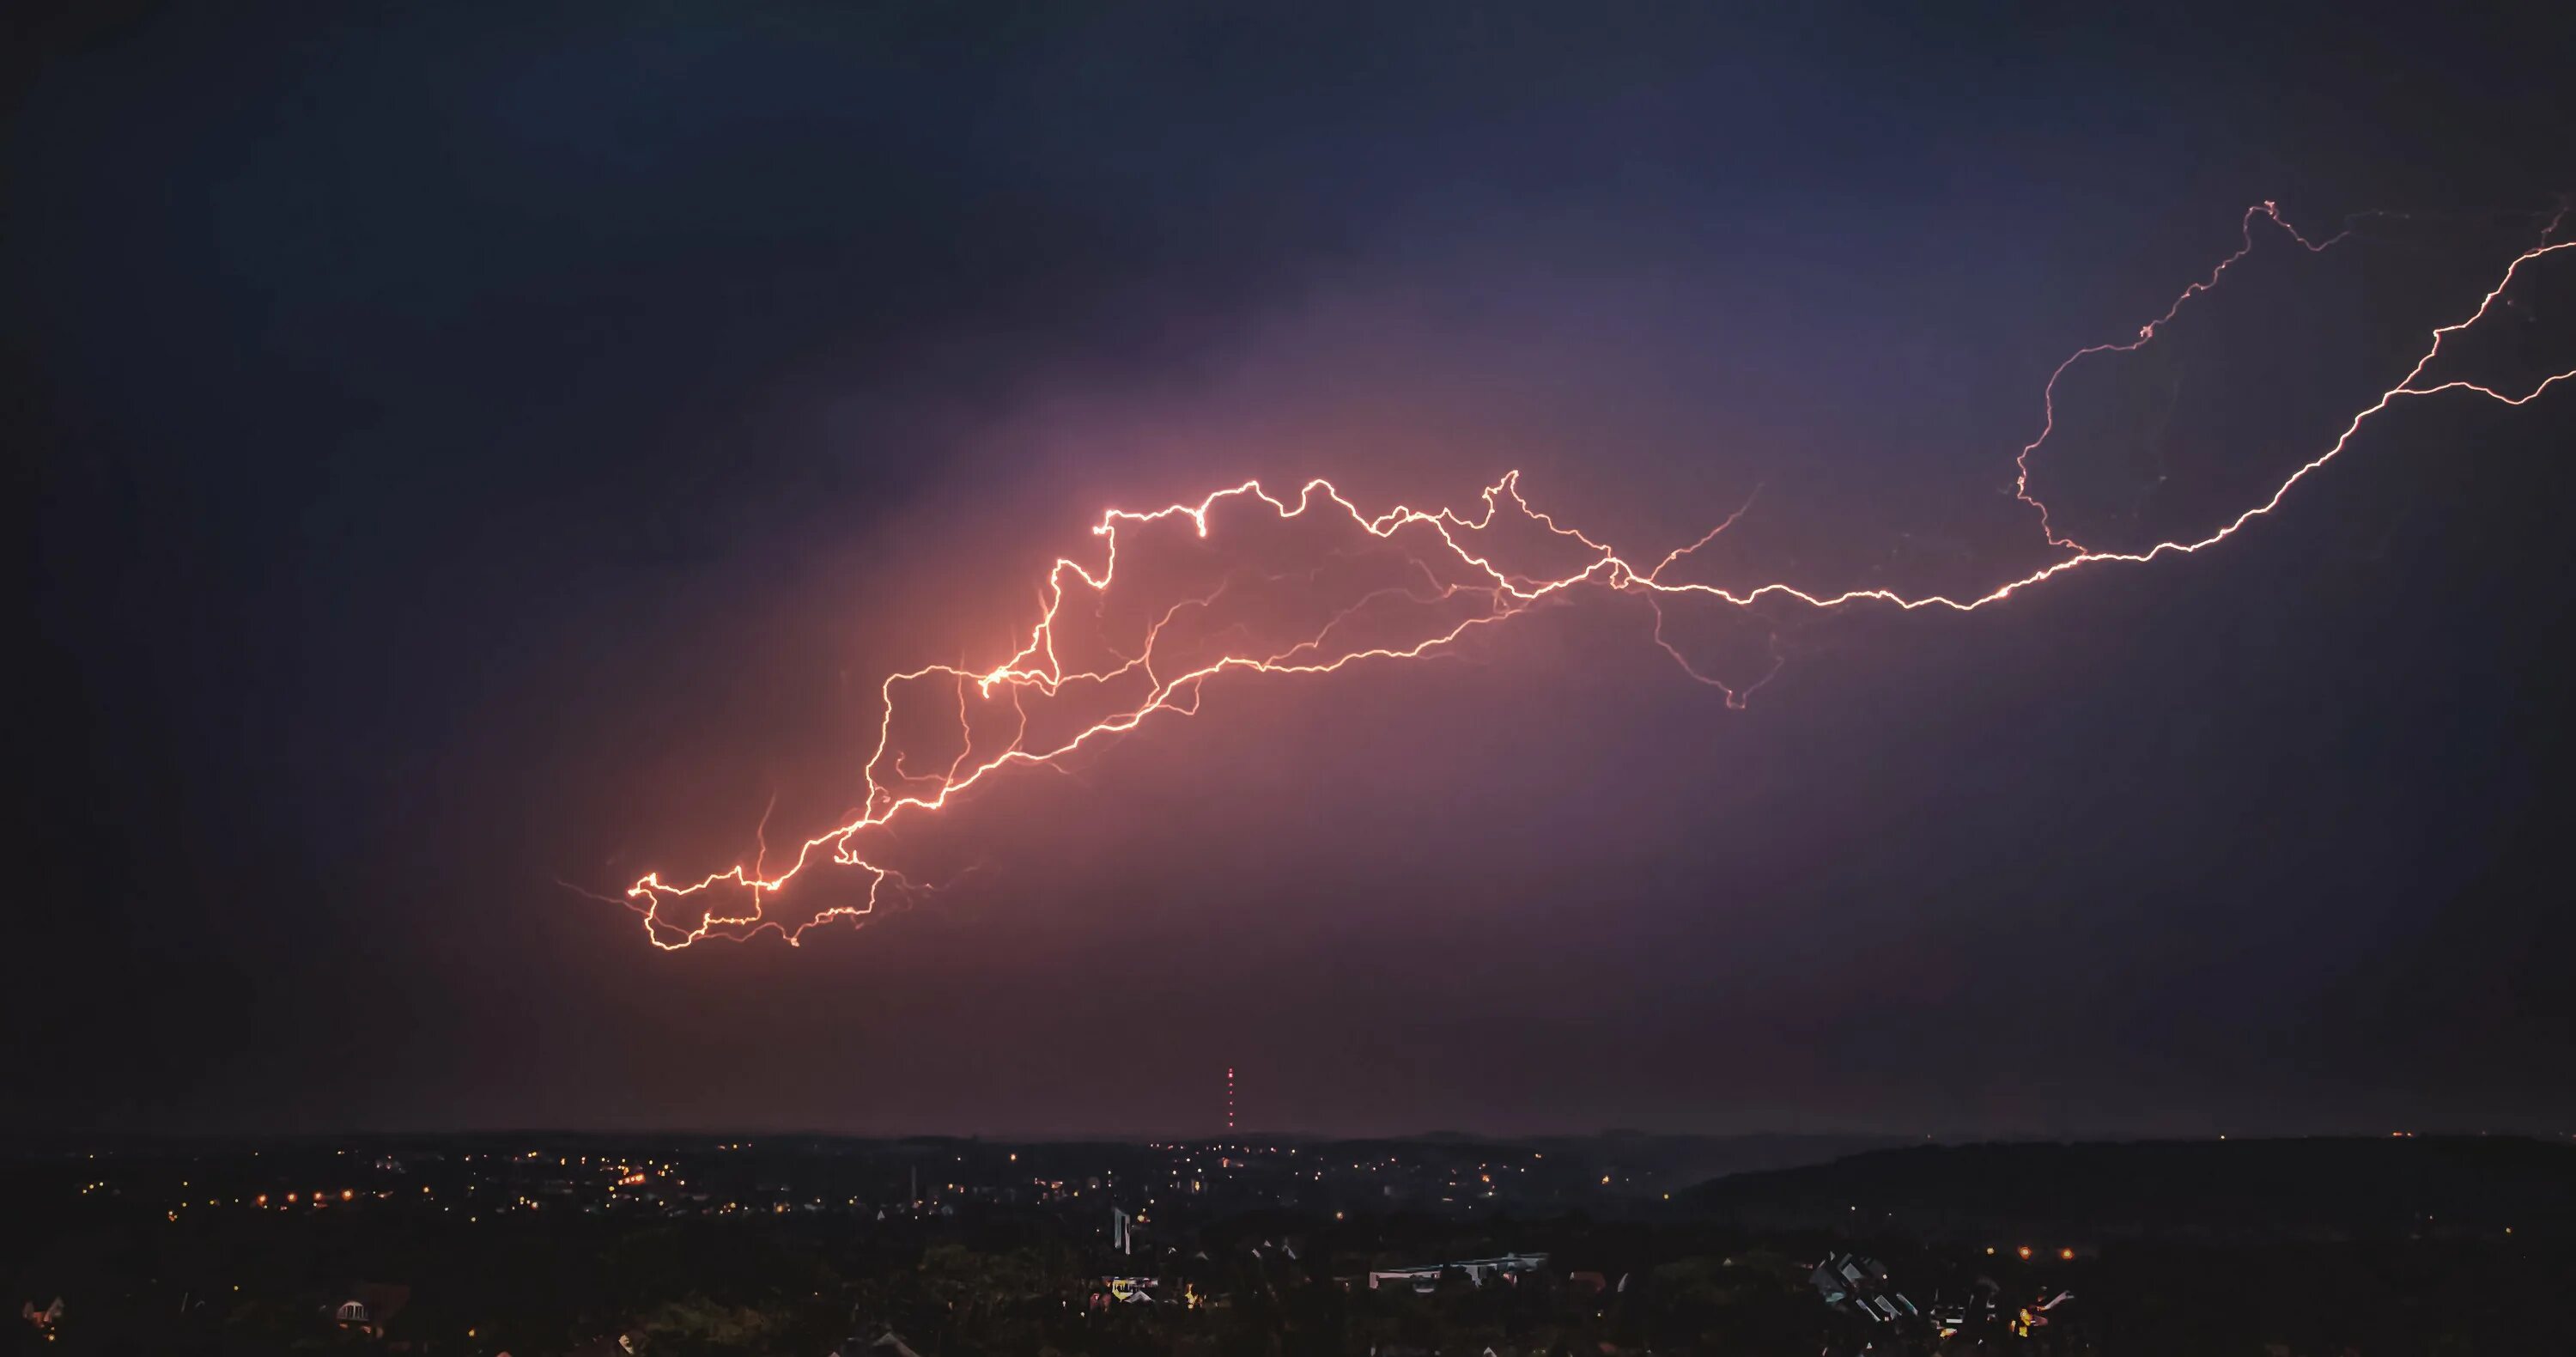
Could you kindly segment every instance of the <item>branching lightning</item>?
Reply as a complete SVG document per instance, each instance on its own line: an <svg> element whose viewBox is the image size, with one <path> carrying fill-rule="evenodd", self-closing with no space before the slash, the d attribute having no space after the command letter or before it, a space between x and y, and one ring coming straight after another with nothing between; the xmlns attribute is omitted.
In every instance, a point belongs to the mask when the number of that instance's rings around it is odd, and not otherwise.
<svg viewBox="0 0 2576 1357"><path fill-rule="evenodd" d="M1559 521L1524 500L1515 471L1484 490L1476 515L1400 506L1371 515L1322 478L1285 500L1250 480L1191 502L1147 510L1108 509L1092 531L1103 542L1098 568L1060 557L1047 573L1039 616L1014 654L986 669L935 663L887 677L879 687L879 741L863 769L864 799L841 824L803 841L773 867L765 811L755 859L680 885L647 873L625 892L652 945L673 951L712 937L738 941L773 931L793 945L817 925L869 915L890 883L898 892L914 886L871 854L873 840L902 818L935 815L997 775L1019 767L1059 767L1068 756L1131 731L1157 715L1196 715L1207 683L1228 675L1319 675L1359 664L1423 658L1450 650L1469 636L1585 590L1637 598L1655 612L1653 640L1691 679L1716 689L1735 707L1779 669L1733 685L1693 664L1664 634L1664 603L1693 598L1742 610L1762 603L1814 611L1869 606L1972 612L2082 568L2196 553L2221 543L2277 508L2296 486L2342 454L2365 424L2401 401L2458 392L2517 407L2576 377L2576 368L2549 374L2517 393L2465 379L2425 380L2447 343L2482 320L2533 262L2576 248L2576 240L2553 242L2559 218L2509 263L2467 315L2433 329L2406 375L2352 414L2332 442L2277 483L2269 495L2204 536L2126 551L2090 549L2052 524L2047 505L2031 492L2031 461L2056 429L2059 379L2087 357L2140 350L2253 250L2258 229L2273 228L2312 254L2330 249L2353 233L2311 242L2268 201L2244 212L2241 245L2126 341L2082 347L2055 367L2044 386L2041 431L2015 456L2014 496L2033 510L2055 561L1976 593L1912 595L1880 587L1816 593L1781 581L1735 587L1667 578L1752 508L1749 503L1701 537L1641 569L1615 548ZM1287 526L1317 522L1385 555L1393 572L1287 644L1260 645L1244 623L1214 626L1216 611L1243 584L1233 575L1154 614L1131 646L1117 645L1101 620L1119 575L1121 550L1149 532L1186 524L1203 540L1219 512L1239 512ZM896 734L901 703L954 705L953 751L927 768L912 765ZM779 896L824 865L858 872L856 900L783 916L772 912ZM1567 569L1534 575L1506 570L1488 541L1507 528L1542 534L1569 557ZM1105 657L1090 667L1068 655L1088 648ZM1089 618L1101 636L1077 638L1077 618Z"/></svg>

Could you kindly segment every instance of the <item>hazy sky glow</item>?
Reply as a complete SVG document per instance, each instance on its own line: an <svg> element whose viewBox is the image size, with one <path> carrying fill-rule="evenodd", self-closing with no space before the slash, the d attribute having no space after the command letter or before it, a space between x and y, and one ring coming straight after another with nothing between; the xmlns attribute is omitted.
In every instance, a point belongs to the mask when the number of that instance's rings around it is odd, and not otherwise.
<svg viewBox="0 0 2576 1357"><path fill-rule="evenodd" d="M1441 661L1206 689L1204 713L980 792L901 844L945 890L859 928L662 954L610 897L647 869L691 877L836 823L862 795L884 673L1003 661L1028 633L1049 560L1093 553L1099 512L1324 476L1365 505L1457 505L1512 467L1533 502L1652 561L1759 495L1703 577L1922 592L1978 589L2049 560L2010 481L2050 367L2076 346L2123 338L2232 247L2247 202L2323 230L2368 207L2435 210L2320 257L2271 239L2152 350L2070 373L2035 485L2080 539L2118 549L2215 529L2315 452L2523 247L2564 182L2567 97L2541 66L2572 37L2473 18L2432 32L2344 7L2228 32L2165 13L2135 33L2002 12L1934 31L1828 15L1640 19L1434 7L1279 20L677 6L357 21L334 7L85 20L33 40L8 141L12 421L35 452L35 830L7 1015L13 1127L187 1130L576 1125L993 1131L1208 1129L1232 1064L1247 1125L1318 1130L1679 1128L2017 1132L2565 1127L2576 1026L2550 802L2569 752L2562 628L2572 392L2516 409L2432 400L2392 412L2268 522L2202 557L2089 573L1971 616L1763 615L1783 667L1743 712L1675 672L1632 599L1547 610ZM2576 268L2556 268L2457 356L2497 380L2576 366ZM1694 618L1690 639L1723 655L1742 619Z"/></svg>

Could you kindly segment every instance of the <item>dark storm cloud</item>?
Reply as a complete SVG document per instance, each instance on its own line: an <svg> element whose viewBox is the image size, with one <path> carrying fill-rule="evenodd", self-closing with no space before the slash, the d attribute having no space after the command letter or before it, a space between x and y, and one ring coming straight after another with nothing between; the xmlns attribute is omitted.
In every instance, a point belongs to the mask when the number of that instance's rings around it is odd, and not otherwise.
<svg viewBox="0 0 2576 1357"><path fill-rule="evenodd" d="M2535 970L2566 926L2512 883L2552 861L2540 808L2567 740L2545 642L2566 560L2549 522L2563 412L2410 412L2346 475L2229 555L1972 620L1801 627L1796 672L1741 717L1674 682L1625 614L1568 614L1470 664L1325 688L1219 694L1207 719L973 808L995 868L978 896L804 948L653 954L627 916L551 885L733 860L772 794L800 827L847 804L877 673L996 644L1097 507L1325 473L1387 499L1462 501L1500 469L1623 537L1686 539L1765 486L1733 561L1773 574L1972 573L2027 544L1997 481L2055 358L2134 323L2230 244L2235 211L2265 196L2323 218L2379 203L2530 206L2566 184L2552 37L2500 17L2163 15L2137 32L2007 8L1938 23L1512 7L1315 14L683 5L356 18L335 7L81 15L28 30L8 141L11 419L34 509L34 830L8 1020L28 1123L174 1127L565 1122L1102 1128L1185 1122L1204 1066L1243 1065L1265 1119L1316 1127L1822 1123L2004 1129L2563 1117L2572 1011ZM2164 424L2084 490L2147 525L2223 503L2241 467ZM2289 374L2282 442L2348 377ZM2147 503L2148 471L2215 479L2209 501Z"/></svg>

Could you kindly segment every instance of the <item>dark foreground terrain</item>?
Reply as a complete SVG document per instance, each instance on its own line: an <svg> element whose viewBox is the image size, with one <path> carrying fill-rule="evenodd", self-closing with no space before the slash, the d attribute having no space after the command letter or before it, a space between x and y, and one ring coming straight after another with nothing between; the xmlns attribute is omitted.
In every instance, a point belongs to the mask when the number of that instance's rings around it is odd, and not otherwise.
<svg viewBox="0 0 2576 1357"><path fill-rule="evenodd" d="M2576 1144L2499 1137L1897 1147L1831 1139L1606 1137L1507 1144L1476 1139L1034 1144L524 1135L504 1137L18 1147L0 1162L1 1352L243 1354L327 1349L435 1354L963 1354L2082 1353L2155 1355L2517 1354L2576 1351L2566 1286L2576 1275Z"/></svg>

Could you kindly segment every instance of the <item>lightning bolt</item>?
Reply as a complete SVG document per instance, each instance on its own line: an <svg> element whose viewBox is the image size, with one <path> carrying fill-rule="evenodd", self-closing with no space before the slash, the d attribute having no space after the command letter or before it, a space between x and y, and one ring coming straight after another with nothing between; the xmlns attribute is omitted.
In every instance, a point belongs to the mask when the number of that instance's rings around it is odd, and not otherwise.
<svg viewBox="0 0 2576 1357"><path fill-rule="evenodd" d="M2366 424L2399 402L2458 392L2517 407L2576 377L2576 369L2553 373L2517 393L2465 379L2425 380L2446 344L2481 321L2532 263L2576 248L2576 240L2553 242L2564 207L2461 319L2434 328L2405 375L2351 415L2332 442L2277 483L2269 495L2204 536L2125 551L2091 549L2058 530L2031 486L2031 461L2056 430L2058 382L2088 357L2141 350L2255 248L2258 228L2270 227L2313 255L2351 238L2353 229L2311 241L2267 201L2244 211L2239 246L2127 340L2082 347L2053 368L2042 391L2042 428L2014 457L2013 495L2035 513L2042 536L2059 559L1973 594L1908 594L1880 587L1816 593L1782 581L1738 588L1666 578L1751 510L1751 500L1706 534L1641 570L1616 549L1530 505L1513 471L1483 490L1477 514L1396 506L1371 515L1320 477L1283 499L1252 479L1189 502L1144 511L1110 508L1091 530L1103 543L1097 568L1060 556L1046 574L1039 616L1014 654L986 669L936 663L886 677L879 686L879 741L863 769L864 799L841 823L801 843L774 868L765 812L754 861L678 884L648 872L624 893L652 946L674 951L713 937L739 942L772 931L793 946L818 925L870 915L886 890L924 890L869 854L867 845L900 818L935 815L999 774L1018 768L1058 768L1075 752L1112 741L1160 715L1195 716L1207 683L1229 675L1322 675L1360 664L1418 659L1453 651L1464 638L1587 591L1636 597L1654 612L1653 641L1688 675L1736 707L1780 669L1776 646L1765 674L1736 687L1694 665L1665 635L1665 602L1698 598L1742 610L1761 604L1818 611L1870 606L1969 613L2087 567L2148 562L2211 549L2275 510L2295 487L2343 454ZM1106 617L1123 550L1187 528L1205 542L1215 516L1238 512L1285 528L1312 527L1351 539L1302 571L1235 570L1155 614L1132 646L1117 645ZM1335 567L1365 576L1369 551L1380 571L1356 597L1283 645L1258 645L1251 615L1279 601L1263 591L1315 581ZM956 748L943 767L915 771L897 737L899 697L946 688ZM793 919L771 913L772 901L816 866L854 869L864 886L855 903L832 904ZM1554 573L1519 574L1498 563L1497 539L1511 530L1531 534L1567 559ZM1088 647L1106 657L1090 668L1066 657ZM1249 614L1218 626L1229 604Z"/></svg>

